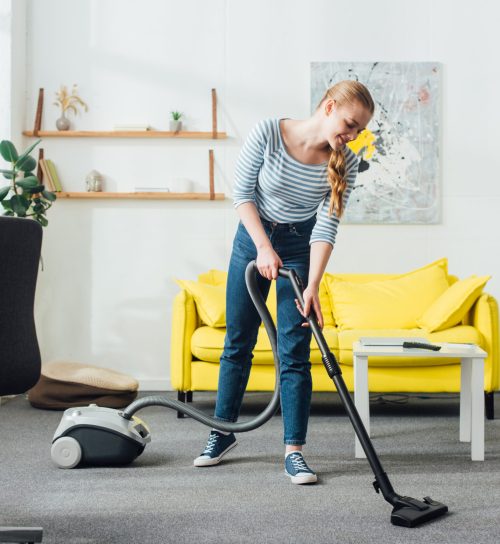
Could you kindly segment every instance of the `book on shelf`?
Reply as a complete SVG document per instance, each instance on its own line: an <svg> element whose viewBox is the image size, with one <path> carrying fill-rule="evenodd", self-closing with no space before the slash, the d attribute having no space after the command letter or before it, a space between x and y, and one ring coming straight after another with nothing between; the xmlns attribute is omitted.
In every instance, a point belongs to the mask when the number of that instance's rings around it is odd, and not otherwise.
<svg viewBox="0 0 500 544"><path fill-rule="evenodd" d="M61 183L54 164L51 160L47 159L40 159L39 163L42 171L43 178L42 182L46 189L52 192L58 192L62 191Z"/></svg>
<svg viewBox="0 0 500 544"><path fill-rule="evenodd" d="M45 159L40 159L39 162L42 172L42 184L45 186L46 190L53 192L55 191L55 187L53 184L53 182Z"/></svg>
<svg viewBox="0 0 500 544"><path fill-rule="evenodd" d="M56 192L61 192L62 190L62 185L55 166L52 160L48 159L47 158L46 163L48 166L52 181Z"/></svg>

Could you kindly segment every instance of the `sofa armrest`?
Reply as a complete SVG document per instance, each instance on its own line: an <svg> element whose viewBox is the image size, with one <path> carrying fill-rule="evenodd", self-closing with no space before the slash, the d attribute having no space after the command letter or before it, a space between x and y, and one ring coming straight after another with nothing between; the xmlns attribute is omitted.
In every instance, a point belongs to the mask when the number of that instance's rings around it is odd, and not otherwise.
<svg viewBox="0 0 500 544"><path fill-rule="evenodd" d="M489 356L485 359L485 383L487 392L494 391L500 389L500 381L499 340L498 305L496 299L487 293L483 293L478 299L471 309L469 313L470 324L476 328L481 334L484 339L484 343L483 347Z"/></svg>
<svg viewBox="0 0 500 544"><path fill-rule="evenodd" d="M191 338L198 325L198 317L195 303L193 298L186 290L181 290L175 297L173 302L170 357L170 366L171 384L174 389L180 391L189 391L191 387L191 364L192 360L191 345Z"/></svg>

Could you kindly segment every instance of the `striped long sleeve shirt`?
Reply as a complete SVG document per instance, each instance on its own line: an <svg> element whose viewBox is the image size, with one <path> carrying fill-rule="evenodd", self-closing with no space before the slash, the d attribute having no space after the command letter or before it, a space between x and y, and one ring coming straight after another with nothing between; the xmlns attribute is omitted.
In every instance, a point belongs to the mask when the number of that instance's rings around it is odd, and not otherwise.
<svg viewBox="0 0 500 544"><path fill-rule="evenodd" d="M290 223L306 221L317 214L317 220L309 242L324 241L334 246L339 220L335 213L329 216L331 188L327 178L327 162L319 164L304 164L291 157L285 149L279 125L280 119L266 119L259 122L251 131L240 152L235 171L234 204L235 208L246 202L254 202L261 217L269 221L281 223ZM347 186L343 196L345 206L354 185L358 169L358 159L354 152L345 147Z"/></svg>

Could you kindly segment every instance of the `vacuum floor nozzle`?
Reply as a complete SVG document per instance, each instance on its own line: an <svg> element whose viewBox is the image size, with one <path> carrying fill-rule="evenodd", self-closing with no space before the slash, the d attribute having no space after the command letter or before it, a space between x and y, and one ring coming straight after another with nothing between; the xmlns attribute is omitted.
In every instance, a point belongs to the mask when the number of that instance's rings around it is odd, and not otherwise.
<svg viewBox="0 0 500 544"><path fill-rule="evenodd" d="M422 501L409 497L400 497L394 506L391 516L391 523L394 525L411 528L439 517L448 512L448 506L433 500L429 497L425 497Z"/></svg>

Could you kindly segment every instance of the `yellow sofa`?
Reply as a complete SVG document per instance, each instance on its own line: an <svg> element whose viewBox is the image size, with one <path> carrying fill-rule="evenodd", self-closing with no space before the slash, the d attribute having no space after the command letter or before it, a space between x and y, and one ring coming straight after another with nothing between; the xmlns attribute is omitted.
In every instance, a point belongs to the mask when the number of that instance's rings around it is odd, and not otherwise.
<svg viewBox="0 0 500 544"><path fill-rule="evenodd" d="M347 387L353 392L353 369L352 344L362 336L406 336L425 337L431 342L474 342L488 353L485 363L485 380L484 384L487 418L493 419L493 393L500 388L500 373L498 349L498 308L495 298L481 290L489 277L461 280L448 273L447 259L440 259L421 268L404 274L325 274L320 287L320 297L325 323L323 333L333 353L339 362ZM225 285L227 274L223 271L212 270L199 276L197 281L177 280L182 289L175 297L173 305L171 345L171 382L181 401L191 400L193 391L216 391L218 382L219 359L222 352L225 332ZM369 391L374 392L423 393L460 392L460 363L458 359L433 359L416 357L385 360L381 358L371 358L369 368ZM260 327L247 391L271 391L274 387L274 371L272 351L265 329ZM335 387L324 369L319 349L313 337L311 348L313 391L334 391ZM467 310L458 323L448 326L454 319L449 311L439 326L432 322L443 306L449 304L449 297L455 297L454 317L457 309ZM275 281L267 301L272 316L276 319ZM471 281L475 284L473 290L468 287ZM456 301L457 293L460 298L460 305ZM462 287L469 290L464 295Z"/></svg>

